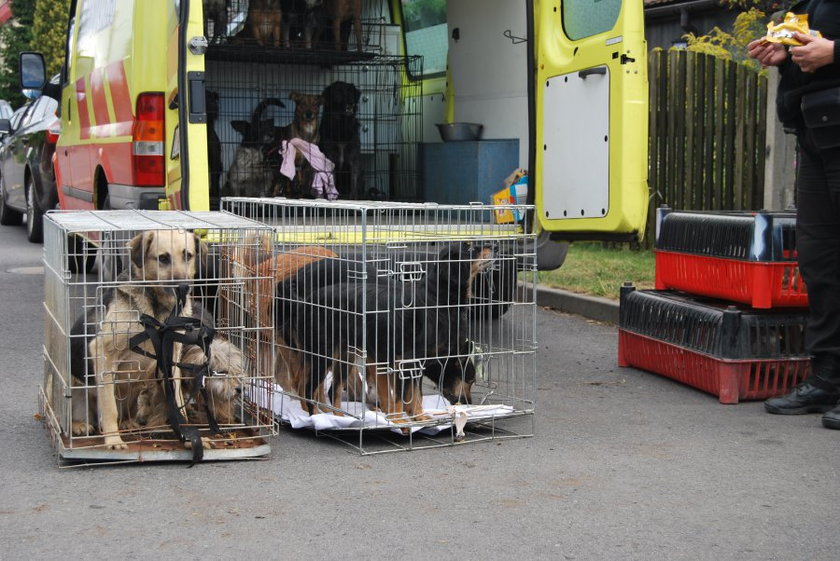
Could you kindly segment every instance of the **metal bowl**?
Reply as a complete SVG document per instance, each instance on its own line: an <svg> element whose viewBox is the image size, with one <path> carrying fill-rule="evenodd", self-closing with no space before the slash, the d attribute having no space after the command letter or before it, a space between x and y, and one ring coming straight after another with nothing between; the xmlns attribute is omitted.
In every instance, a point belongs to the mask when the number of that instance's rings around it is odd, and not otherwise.
<svg viewBox="0 0 840 561"><path fill-rule="evenodd" d="M439 131L441 137L444 142L455 141L474 141L480 139L483 131L483 125L475 123L442 123L436 125Z"/></svg>

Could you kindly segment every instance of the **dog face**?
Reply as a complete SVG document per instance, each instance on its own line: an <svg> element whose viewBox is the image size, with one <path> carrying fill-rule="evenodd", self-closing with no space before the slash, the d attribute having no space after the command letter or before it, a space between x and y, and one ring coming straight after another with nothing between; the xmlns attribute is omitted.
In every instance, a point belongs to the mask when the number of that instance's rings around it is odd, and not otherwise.
<svg viewBox="0 0 840 561"><path fill-rule="evenodd" d="M132 266L133 278L148 280L190 280L195 278L200 263L206 262L207 248L203 241L195 234L182 230L150 230L137 235L128 242Z"/></svg>
<svg viewBox="0 0 840 561"><path fill-rule="evenodd" d="M361 93L354 85L346 82L338 81L326 87L322 95L324 102L325 111L334 114L352 116L356 115Z"/></svg>
<svg viewBox="0 0 840 561"><path fill-rule="evenodd" d="M295 102L294 122L300 131L308 135L314 135L318 127L318 121L320 110L324 100L322 96L317 94L305 94L298 92L291 92L289 98ZM305 140L311 139L311 136Z"/></svg>

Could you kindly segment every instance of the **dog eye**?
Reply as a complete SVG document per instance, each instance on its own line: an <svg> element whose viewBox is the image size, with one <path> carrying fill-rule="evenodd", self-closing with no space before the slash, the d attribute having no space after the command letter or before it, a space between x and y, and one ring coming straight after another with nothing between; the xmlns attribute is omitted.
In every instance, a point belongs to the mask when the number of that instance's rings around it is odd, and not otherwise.
<svg viewBox="0 0 840 561"><path fill-rule="evenodd" d="M163 254L158 256L158 259L159 263L165 265L170 263L170 256L167 254Z"/></svg>
<svg viewBox="0 0 840 561"><path fill-rule="evenodd" d="M193 257L193 253L186 251L184 251L185 260L188 261L192 259Z"/></svg>

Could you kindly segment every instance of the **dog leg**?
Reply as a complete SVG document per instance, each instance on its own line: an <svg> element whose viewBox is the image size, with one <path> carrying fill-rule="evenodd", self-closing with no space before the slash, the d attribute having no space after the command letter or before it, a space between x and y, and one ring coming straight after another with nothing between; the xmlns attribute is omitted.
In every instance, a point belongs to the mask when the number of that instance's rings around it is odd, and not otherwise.
<svg viewBox="0 0 840 561"><path fill-rule="evenodd" d="M362 52L362 41L361 22L362 0L353 0L352 10L353 16L353 23L355 34L357 52Z"/></svg>
<svg viewBox="0 0 840 561"><path fill-rule="evenodd" d="M97 401L98 417L100 432L103 436L106 447L113 450L124 450L128 447L119 434L118 415L114 384L114 379L112 371L113 365L111 361L106 358L104 346L101 342L101 338L97 337L90 342L90 356L94 357L97 386Z"/></svg>

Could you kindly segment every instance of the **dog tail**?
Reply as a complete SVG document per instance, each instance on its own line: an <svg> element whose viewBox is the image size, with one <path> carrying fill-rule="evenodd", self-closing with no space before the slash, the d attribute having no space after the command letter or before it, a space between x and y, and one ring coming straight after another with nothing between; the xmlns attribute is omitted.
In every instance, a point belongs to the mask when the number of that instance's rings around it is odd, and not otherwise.
<svg viewBox="0 0 840 561"><path fill-rule="evenodd" d="M271 233L265 232L252 232L245 236L240 258L240 264L245 266L251 271L255 271L259 264L269 258L272 254L272 237Z"/></svg>
<svg viewBox="0 0 840 561"><path fill-rule="evenodd" d="M263 113L269 106L276 106L284 109L286 106L284 102L278 98L271 97L273 98L267 98L259 102L259 103L255 108L252 114L251 122L252 130L257 130L257 127L262 118Z"/></svg>

